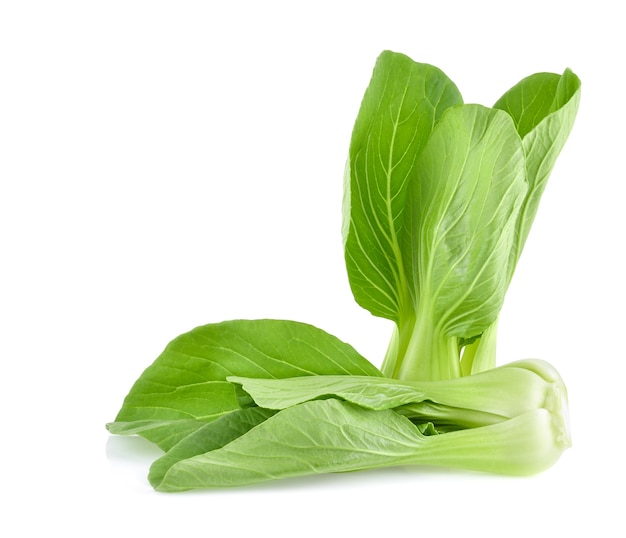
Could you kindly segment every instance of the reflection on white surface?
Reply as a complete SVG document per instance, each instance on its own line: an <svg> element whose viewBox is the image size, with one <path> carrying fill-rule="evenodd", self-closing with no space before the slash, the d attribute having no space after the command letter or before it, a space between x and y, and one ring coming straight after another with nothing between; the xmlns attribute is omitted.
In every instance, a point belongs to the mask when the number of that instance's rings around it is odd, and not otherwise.
<svg viewBox="0 0 626 538"><path fill-rule="evenodd" d="M163 453L157 446L143 438L138 436L117 436L113 435L108 438L106 446L106 455L108 460L117 465L123 465L127 464L132 465L143 464L150 465L156 458L160 457Z"/></svg>
<svg viewBox="0 0 626 538"><path fill-rule="evenodd" d="M150 485L147 478L150 465L164 453L157 446L138 436L112 436L108 438L106 445L106 456L111 465L111 471L117 481L124 483L123 487L127 487L133 490L148 493L154 491Z"/></svg>

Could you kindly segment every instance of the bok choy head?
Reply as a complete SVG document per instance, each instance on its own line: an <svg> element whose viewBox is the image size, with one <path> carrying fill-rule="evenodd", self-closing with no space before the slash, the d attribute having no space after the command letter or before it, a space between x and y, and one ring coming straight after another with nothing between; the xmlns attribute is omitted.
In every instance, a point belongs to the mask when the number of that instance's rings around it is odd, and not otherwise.
<svg viewBox="0 0 626 538"><path fill-rule="evenodd" d="M442 71L429 65L418 63L403 55L387 51L379 57L353 129L345 180L343 240L348 277L356 301L373 314L394 321L396 327L382 368L385 376L416 380L449 379L495 367L495 326L510 282L551 171L573 125L579 101L580 81L569 69L562 75L542 73L528 77L508 91L492 108L464 103L456 86Z"/></svg>

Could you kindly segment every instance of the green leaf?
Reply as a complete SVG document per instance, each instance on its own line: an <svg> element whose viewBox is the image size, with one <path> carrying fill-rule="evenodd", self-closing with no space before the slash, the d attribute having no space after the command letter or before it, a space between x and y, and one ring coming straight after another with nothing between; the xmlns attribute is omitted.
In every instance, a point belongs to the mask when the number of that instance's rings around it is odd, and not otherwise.
<svg viewBox="0 0 626 538"><path fill-rule="evenodd" d="M136 382L125 399L115 423L108 425L109 430L115 433L138 433L166 450L203 424L242 408L236 387L225 379L229 376L272 378L293 377L311 375L380 375L379 371L350 346L318 328L298 322L275 320L236 320L199 327L173 340L151 366L147 368Z"/></svg>
<svg viewBox="0 0 626 538"><path fill-rule="evenodd" d="M439 330L448 336L468 338L479 334L496 319L502 305L508 284L507 267L520 207L526 192L524 173L524 155L520 138L509 114L477 105L462 105L448 109L437 125L417 161L417 176L409 192L407 224L411 234L406 234L405 256L408 274L413 275L411 289L417 308L417 318L431 316L434 332Z"/></svg>
<svg viewBox="0 0 626 538"><path fill-rule="evenodd" d="M550 73L537 73L522 80L502 96L493 106L510 114L522 139L522 145L525 156L526 179L528 187L516 224L515 237L509 259L508 279L511 280L538 210L541 197L558 156L563 148L572 129L579 105L581 82L571 70L567 69L561 76ZM463 370L467 373L476 373L494 367L496 361L495 356L496 328L492 325L481 338L466 349L463 361Z"/></svg>
<svg viewBox="0 0 626 538"><path fill-rule="evenodd" d="M562 75L547 73L539 73L525 78L503 95L493 106L510 114L523 141L523 147L526 159L526 179L529 187L522 208L516 231L516 239L511 256L510 278L520 256L538 209L540 200L557 158L564 146L572 129L579 105L581 84L579 78L568 68Z"/></svg>
<svg viewBox="0 0 626 538"><path fill-rule="evenodd" d="M165 455L154 462L150 468L149 480L155 487L160 484L169 468L180 461L220 448L249 431L249 430L263 422L276 413L276 411L255 407L251 408L233 411L209 423L205 423L188 435L169 450Z"/></svg>
<svg viewBox="0 0 626 538"><path fill-rule="evenodd" d="M121 421L112 422L106 425L109 432L116 435L139 435L159 446L162 450L167 451L177 443L203 426L207 424L206 420L184 419L177 420L141 420L125 422Z"/></svg>
<svg viewBox="0 0 626 538"><path fill-rule="evenodd" d="M333 472L352 471L407 464L438 465L498 473L523 475L539 472L554 463L568 444L561 436L561 423L546 410L540 409L494 425L436 435L423 435L418 426L392 410L371 411L340 400L331 399L307 402L281 411L221 448L188 458L171 465L159 481L152 482L156 490L172 492L196 488L232 487L283 478Z"/></svg>
<svg viewBox="0 0 626 538"><path fill-rule="evenodd" d="M393 464L411 456L423 436L409 420L391 411L367 411L354 405L334 400L324 400L305 403L282 411L220 449L208 451L170 466L160 483L152 483L158 491L180 491L194 488L231 487L293 476L355 470Z"/></svg>
<svg viewBox="0 0 626 538"><path fill-rule="evenodd" d="M405 404L423 401L429 397L425 392L419 389L419 385L380 377L362 376L311 376L304 378L291 378L267 380L234 376L228 378L231 382L241 384L244 390L249 393L257 405L270 409L283 409L312 400L334 397L349 401L367 409L378 410L395 408Z"/></svg>
<svg viewBox="0 0 626 538"><path fill-rule="evenodd" d="M440 70L430 65L417 63L404 55L385 51L378 59L353 129L345 180L343 237L348 275L354 297L360 305L375 315L397 321L401 309L407 306L406 279L401 248L407 187L415 174L416 159L442 114L449 107L462 102L462 97L453 82Z"/></svg>
<svg viewBox="0 0 626 538"><path fill-rule="evenodd" d="M561 404L561 394L567 393L559 374L547 362L536 360L514 362L476 375L435 382L415 382L367 376L315 376L280 379L259 379L236 377L229 377L230 381L240 384L259 406L270 409L284 409L308 401L332 397L341 399L371 410L397 409L407 416L418 417L440 424L476 427L499 422L539 408L557 409Z"/></svg>
<svg viewBox="0 0 626 538"><path fill-rule="evenodd" d="M537 73L527 77L511 88L495 103L494 108L503 110L509 113L513 119L517 130L522 138L535 128L547 115L554 111L555 99L561 76L550 73Z"/></svg>

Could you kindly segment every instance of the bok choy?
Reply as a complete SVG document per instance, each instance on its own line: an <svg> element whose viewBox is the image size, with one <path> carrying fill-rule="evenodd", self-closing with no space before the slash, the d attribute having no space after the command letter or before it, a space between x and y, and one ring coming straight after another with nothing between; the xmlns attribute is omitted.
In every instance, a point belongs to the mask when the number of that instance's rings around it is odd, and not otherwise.
<svg viewBox="0 0 626 538"><path fill-rule="evenodd" d="M551 466L570 445L566 388L556 369L543 360L524 360L497 367L495 350L499 314L550 173L572 129L580 98L580 81L572 71L534 74L511 88L491 107L464 103L457 86L439 69L387 50L379 56L354 126L344 178L343 242L349 282L356 302L374 315L393 321L394 330L380 370L346 343L311 325L284 320L237 320L201 326L175 339L133 385L109 431L115 434L140 434L165 452L150 468L149 481L159 491L238 486L279 478L401 465L431 465L513 475L535 474Z"/></svg>

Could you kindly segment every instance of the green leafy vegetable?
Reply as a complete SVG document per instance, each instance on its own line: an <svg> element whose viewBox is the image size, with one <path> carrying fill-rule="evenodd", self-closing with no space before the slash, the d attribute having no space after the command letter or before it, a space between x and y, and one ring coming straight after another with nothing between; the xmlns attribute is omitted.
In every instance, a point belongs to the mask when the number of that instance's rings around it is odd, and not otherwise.
<svg viewBox="0 0 626 538"><path fill-rule="evenodd" d="M385 374L404 379L448 379L460 376L459 338L468 338L480 333L495 321L502 305L508 283L507 274L509 255L513 242L516 218L526 190L522 145L511 118L506 113L474 105L466 105L449 109L436 127L417 161L417 175L409 191L406 225L407 229L405 247L408 271L413 277L412 287L413 311L400 320L401 333L409 332L401 325L405 323L412 325L404 357L389 357Z"/></svg>
<svg viewBox="0 0 626 538"><path fill-rule="evenodd" d="M229 381L240 384L259 407L279 410L312 400L333 397L356 404L363 408L375 410L394 409L412 418L420 417L445 426L475 427L487 425L509 419L535 409L545 408L552 412L559 413L566 398L566 388L558 373L545 361L525 360L498 367L482 373L453 380L434 382L415 382L367 376L313 376L279 379L268 379L229 377ZM459 412L460 408L464 411L462 416Z"/></svg>
<svg viewBox="0 0 626 538"><path fill-rule="evenodd" d="M379 371L351 347L325 332L310 325L290 321L272 320L236 320L198 327L172 341L150 367L144 371L127 396L115 422L108 425L110 432L118 434L139 434L166 450L203 425L242 407L235 386L225 379L233 375L263 378L276 378L312 375L380 375Z"/></svg>
<svg viewBox="0 0 626 538"><path fill-rule="evenodd" d="M166 454L153 463L150 469L148 480L156 487L162 482L166 474L172 466L180 462L211 451L221 448L263 422L275 414L275 411L254 407L233 411L209 423L204 424L186 436L168 450Z"/></svg>
<svg viewBox="0 0 626 538"><path fill-rule="evenodd" d="M402 247L407 192L415 170L416 158L426 143L436 123L448 107L462 103L462 98L457 88L443 72L433 66L415 63L404 55L384 52L378 60L354 127L345 182L344 211L344 238L347 269L353 293L357 302L375 315L398 321L403 309L409 308L408 283L410 276L405 275Z"/></svg>
<svg viewBox="0 0 626 538"><path fill-rule="evenodd" d="M526 78L505 93L492 108L464 103L456 86L441 70L387 50L380 55L354 125L344 180L343 241L348 279L356 302L374 315L391 320L395 327L380 371L349 345L308 324L275 320L237 320L199 327L175 339L133 385L109 431L115 434L138 434L158 445L165 453L151 467L148 480L158 491L237 486L279 478L400 465L435 465L514 475L532 474L550 467L570 444L566 385L547 361L524 360L496 367L496 345L499 314L550 174L572 128L580 100L580 81L569 68L562 75L539 73Z"/></svg>
<svg viewBox="0 0 626 538"><path fill-rule="evenodd" d="M159 491L179 491L195 488L240 486L275 479L331 472L342 472L410 464L447 466L502 474L523 475L536 473L552 465L568 445L567 431L559 416L542 409L529 412L498 424L427 436L407 418L391 410L374 411L334 399L308 402L285 409L222 448L180 461L170 466L160 481L151 483Z"/></svg>
<svg viewBox="0 0 626 538"><path fill-rule="evenodd" d="M540 200L553 167L572 129L580 101L580 79L568 68L561 76L549 73L539 73L526 78L512 88L495 104L494 108L504 110L510 114L522 139L525 161L525 177L528 187L517 221L514 242L510 254L508 280L512 278L514 270L522 251L538 209ZM486 331L486 335L475 341L464 357L462 368L465 374L479 372L494 367L496 363L496 326L491 326Z"/></svg>

